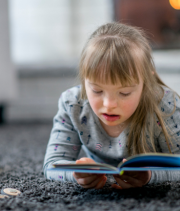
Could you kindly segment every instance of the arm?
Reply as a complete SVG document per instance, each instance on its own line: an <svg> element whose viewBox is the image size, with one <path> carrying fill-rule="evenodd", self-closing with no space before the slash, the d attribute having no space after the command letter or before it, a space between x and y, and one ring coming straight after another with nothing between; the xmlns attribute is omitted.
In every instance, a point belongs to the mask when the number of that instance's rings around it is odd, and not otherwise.
<svg viewBox="0 0 180 211"><path fill-rule="evenodd" d="M69 110L70 112L70 106L66 100L66 93L63 93L60 99L59 100L59 108L58 112L54 118L53 123L53 127L51 133L44 160L44 173L46 177L46 178L50 179L68 181L75 181L74 176L73 178L72 172L56 171L47 171L47 168L51 167L55 162L58 163L64 163L68 162L75 163L81 148L81 143L79 139L78 133L74 127L72 120L70 117Z"/></svg>
<svg viewBox="0 0 180 211"><path fill-rule="evenodd" d="M170 130L170 135L172 144L170 144L171 150L173 154L180 154L180 100L178 96L176 94L175 98L176 104L176 109L174 113L166 118L165 122L169 128ZM180 171L152 171L152 175L149 184L154 183L162 182L167 181L180 181ZM158 138L157 139L158 144L159 144L160 151L163 153L169 153L169 152L165 139L165 137L162 131L161 132ZM171 101L169 100L168 102L169 106L169 113L171 113L170 111L172 111L174 107L174 104L172 100Z"/></svg>
<svg viewBox="0 0 180 211"><path fill-rule="evenodd" d="M46 153L44 161L44 173L46 178L56 180L76 182L84 188L93 188L98 189L103 187L106 182L107 178L104 174L96 174L78 173L66 171L52 171L46 169L51 168L52 164L57 163L87 163L96 162L89 158L81 158L80 160L76 160L78 156L81 147L81 143L79 137L79 130L75 128L81 128L79 121L80 115L79 117L80 108L81 108L75 100L72 103L71 99L76 99L76 96L70 96L70 92L67 92L67 98L64 92L62 96L59 101L59 110L57 114L54 119L53 130L52 128L50 139L48 144Z"/></svg>

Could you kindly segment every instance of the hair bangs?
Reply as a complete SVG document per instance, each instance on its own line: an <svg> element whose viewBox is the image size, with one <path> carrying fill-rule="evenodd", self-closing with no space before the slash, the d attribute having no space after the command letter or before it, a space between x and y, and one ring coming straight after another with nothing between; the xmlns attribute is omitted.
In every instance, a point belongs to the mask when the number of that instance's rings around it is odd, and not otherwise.
<svg viewBox="0 0 180 211"><path fill-rule="evenodd" d="M87 78L92 81L101 83L106 84L119 84L119 83L123 86L131 85L135 83L139 83L139 72L137 68L140 65L135 64L136 58L134 53L133 55L132 49L128 48L123 42L119 43L119 39L116 39L116 37L106 37L103 39L99 40L94 43L93 48L91 42L91 47L87 48L84 56L84 60L82 66L81 66L83 74L82 77Z"/></svg>

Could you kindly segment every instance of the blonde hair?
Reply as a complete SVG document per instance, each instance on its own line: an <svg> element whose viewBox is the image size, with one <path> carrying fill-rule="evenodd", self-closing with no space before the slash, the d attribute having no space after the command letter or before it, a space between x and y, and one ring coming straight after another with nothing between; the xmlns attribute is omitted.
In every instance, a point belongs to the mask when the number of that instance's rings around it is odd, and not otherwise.
<svg viewBox="0 0 180 211"><path fill-rule="evenodd" d="M155 118L156 115L161 125L169 151L171 152L169 144L170 137L168 133L166 125L163 119L163 115L158 106L163 96L163 90L161 86L166 86L159 77L156 71L151 54L151 49L147 39L143 30L124 24L115 22L113 23L108 23L100 27L91 35L82 52L80 61L79 74L82 86L81 98L86 100L85 79L93 80L94 82L118 84L119 83L123 86L131 84L134 82L139 83L139 74L143 80L143 90L139 104L136 110L130 119L130 129L128 137L128 151L130 155L140 154L141 153L156 152L156 149L154 139L154 132ZM149 142L146 141L147 137L146 136L147 132L149 135ZM175 107L173 111L174 113Z"/></svg>

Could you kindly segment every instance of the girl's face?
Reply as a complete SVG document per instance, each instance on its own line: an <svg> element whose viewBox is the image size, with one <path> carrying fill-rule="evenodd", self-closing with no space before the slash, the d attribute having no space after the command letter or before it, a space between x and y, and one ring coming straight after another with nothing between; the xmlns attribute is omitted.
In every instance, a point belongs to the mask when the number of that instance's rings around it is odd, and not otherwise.
<svg viewBox="0 0 180 211"><path fill-rule="evenodd" d="M121 84L116 85L108 84L94 83L94 82L87 79L85 81L85 86L87 97L92 108L94 112L98 117L102 125L106 126L117 126L128 122L128 120L132 115L135 111L139 103L143 88L143 82L141 78L140 79L140 83L135 85L135 82L132 86L122 87Z"/></svg>

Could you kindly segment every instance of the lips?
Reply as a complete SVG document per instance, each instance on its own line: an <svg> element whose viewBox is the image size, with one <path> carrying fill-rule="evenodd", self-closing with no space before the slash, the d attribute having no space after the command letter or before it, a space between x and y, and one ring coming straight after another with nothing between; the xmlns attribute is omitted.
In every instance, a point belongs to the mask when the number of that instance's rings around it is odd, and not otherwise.
<svg viewBox="0 0 180 211"><path fill-rule="evenodd" d="M120 115L108 114L104 113L102 114L104 118L108 121L111 121L112 122L117 120L120 119Z"/></svg>

